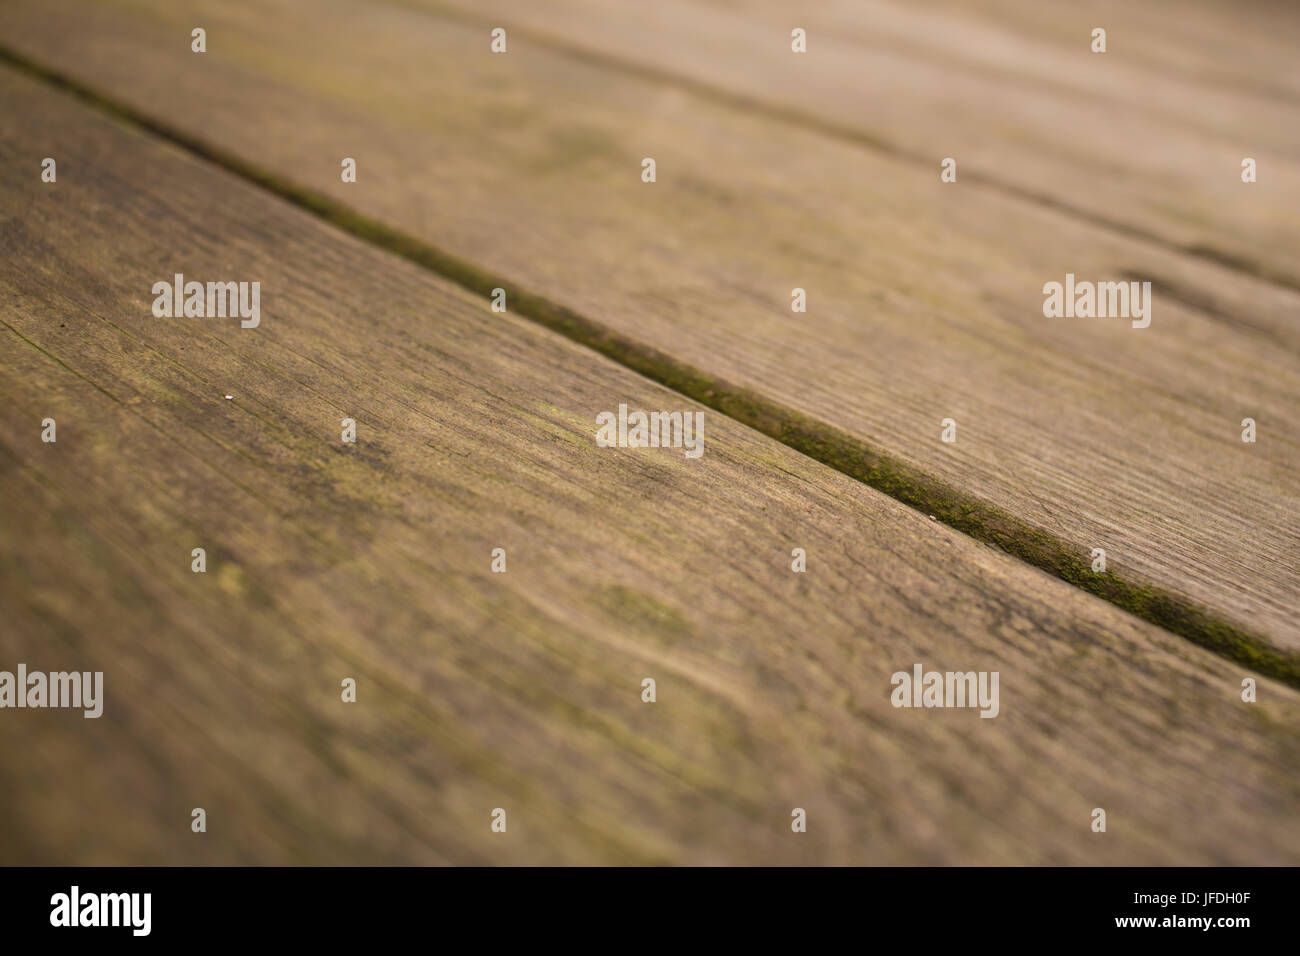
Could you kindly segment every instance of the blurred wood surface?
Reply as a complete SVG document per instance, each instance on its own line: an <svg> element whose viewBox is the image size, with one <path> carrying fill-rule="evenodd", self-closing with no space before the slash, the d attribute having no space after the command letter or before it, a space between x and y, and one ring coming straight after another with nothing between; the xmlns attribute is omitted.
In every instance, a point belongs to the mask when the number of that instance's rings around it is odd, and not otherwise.
<svg viewBox="0 0 1300 956"><path fill-rule="evenodd" d="M1022 0L861 0L801 5L782 0L667 0L652 5L595 0L400 0L404 6L456 17L484 28L498 24L516 27L524 54L533 43L618 70L637 70L733 100L930 167L944 156L959 157L964 176L980 185L1059 210L1300 289L1294 209L1300 204L1300 76L1294 56L1300 41L1300 7L1276 0L1229 4L1218 0L1100 0L1068 5ZM1260 183L1246 188L1238 175L1245 155L1260 162ZM795 26L807 31L808 55L791 57L788 37ZM1092 53L1092 30L1107 30L1107 53Z"/></svg>
<svg viewBox="0 0 1300 956"><path fill-rule="evenodd" d="M604 359L333 228L229 174L10 69L0 69L0 110L13 134L0 138L0 495L0 667L104 670L106 702L100 720L51 709L0 712L0 861L7 863L1294 863L1300 860L1300 692L1262 679L1257 705L1239 701L1242 669L981 544L709 410L705 456L690 462L677 449L601 450L593 443L594 414L617 405L672 410L691 403ZM917 663L931 670L999 670L1001 714L892 708L889 675ZM155 319L150 288L178 271L196 280L261 281L262 326L244 331L235 319ZM39 156L60 156L57 184L39 182ZM339 442L340 418L357 419L357 445ZM790 572L790 548L808 549L808 573ZM191 548L207 548L208 573L190 572ZM808 810L808 833L790 832L791 808ZM357 678L358 703L340 702L340 680ZM489 832L493 808L508 810L507 834ZM495 546L507 548L508 572L488 571ZM1106 835L1088 829L1096 806L1110 814ZM58 443L39 441L45 416L58 420ZM191 808L207 810L207 833L190 832ZM639 700L645 676L658 680L658 702Z"/></svg>
<svg viewBox="0 0 1300 956"><path fill-rule="evenodd" d="M1083 560L1098 546L1126 579L1157 585L1293 656L1300 650L1294 598L1300 589L1300 330L1295 275L1296 123L1292 9L1109 5L1057 15L1026 5L837 5L808 11L809 54L789 52L789 17L775 4L434 3L286 2L15 0L0 8L0 28L11 48L280 178L318 191L686 363L837 428L1070 544ZM1134 330L1126 319L1044 319L1042 286L1072 273L1086 281L1135 279L1153 282L1152 327ZM487 23L510 30L509 53L490 54ZM1110 53L1088 53L1091 26L1108 26ZM1260 182L1240 183L1240 156L1260 159ZM941 157L958 158L958 183L939 182ZM341 157L358 159L358 183L339 182ZM189 30L208 30L208 53L190 52ZM807 289L808 314L791 314L792 288ZM658 182L640 182L642 157L657 159ZM957 444L940 442L941 419L958 422ZM1258 421L1258 443L1239 440L1245 417Z"/></svg>

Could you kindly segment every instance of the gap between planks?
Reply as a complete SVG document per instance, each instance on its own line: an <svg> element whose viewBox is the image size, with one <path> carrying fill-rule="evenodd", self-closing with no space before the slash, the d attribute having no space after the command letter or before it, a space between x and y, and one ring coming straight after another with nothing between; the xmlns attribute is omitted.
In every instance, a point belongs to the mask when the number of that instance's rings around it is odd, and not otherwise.
<svg viewBox="0 0 1300 956"><path fill-rule="evenodd" d="M546 32L515 24L510 27L511 32L573 61L670 86L701 97L719 105L783 123L891 158L924 165L934 163L934 156L917 152L863 129L815 115L797 107L772 103L742 92L730 90L696 78L636 62L576 44ZM979 170L963 167L962 180L1002 196L1054 212L1122 237L1217 266L1281 288L1300 292L1300 280L1265 264L1252 262L1232 253L1197 242L1181 243L1152 231ZM385 0L388 4L425 15L487 29L499 25L499 19L480 16L468 10L420 0Z"/></svg>

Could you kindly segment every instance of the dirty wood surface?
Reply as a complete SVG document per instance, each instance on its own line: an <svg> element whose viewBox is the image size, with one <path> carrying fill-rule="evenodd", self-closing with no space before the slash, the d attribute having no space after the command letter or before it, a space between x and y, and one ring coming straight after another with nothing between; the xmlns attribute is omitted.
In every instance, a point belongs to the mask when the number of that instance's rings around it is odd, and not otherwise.
<svg viewBox="0 0 1300 956"><path fill-rule="evenodd" d="M953 56L967 74L946 66L956 27L917 47L935 17L892 6L816 15L809 55L796 59L772 6L656 5L656 13L604 4L488 4L472 15L444 4L323 2L305 18L296 4L33 2L18 0L0 10L6 44L197 139L393 226L695 368L839 430L1064 541L1082 561L1102 547L1113 571L1166 590L1288 654L1300 650L1294 598L1300 586L1299 292L1272 277L1293 259L1290 92L1249 78L1252 55L1270 78L1292 18L1282 6L1240 17L1212 74L1193 70L1218 20L1203 9L1139 64L1121 54L1125 25L1154 38L1153 17L1114 10L1110 54L1066 53L1074 37L981 20L1007 47L998 67ZM1042 285L1070 274L1090 280L1153 281L1152 327L1134 330L1125 319L1044 319ZM1066 151L1057 134L1076 104L1086 117L1114 107L1119 127L1168 138L1166 151L1089 143ZM1217 128L1216 151L1270 156L1259 184L1241 184L1236 166L1178 144ZM895 151L766 108L791 102L876 136L916 135ZM1211 229L1234 257L1245 244L1272 263L1258 274L1190 251ZM892 106L852 85L905 66L898 80L914 97ZM484 17L520 27L505 56L490 55ZM1064 57L1079 67L1050 89L1032 80ZM1055 189L1056 203L992 186L990 179ZM964 101L997 85L998 123ZM201 21L210 34L207 54L191 54L187 31ZM940 183L938 158L958 154L959 182ZM1173 208L1208 211L1184 233L1171 218ZM359 182L339 182L341 157L358 159ZM807 289L808 313L791 314L792 288ZM640 182L642 157L657 159L658 182ZM874 39L861 18L879 13L888 35ZM1259 442L1243 444L1240 421L1258 421ZM957 421L957 444L940 442L942 419ZM1188 110L1216 82L1215 109ZM659 73L619 65L639 58L660 61ZM916 94L953 100L937 112ZM882 61L872 43L900 51ZM1248 128L1265 140L1238 145Z"/></svg>
<svg viewBox="0 0 1300 956"><path fill-rule="evenodd" d="M235 177L10 69L0 69L0 114L18 135L0 138L0 497L0 661L47 669L103 669L107 702L98 721L60 710L0 712L0 860L7 863L801 863L1293 863L1300 861L1299 692L1263 679L1255 706L1239 701L1240 668L944 526L723 416L706 411L706 455L692 462L673 449L596 449L593 416L621 402L655 410L697 406L603 358L293 208ZM263 286L261 327L243 331L233 319L155 319L151 285L178 272L196 280L255 277ZM889 674L919 662L928 668L999 670L1001 714L891 708ZM31 173L44 154L62 157L54 185ZM790 548L808 549L809 573L790 573ZM808 809L809 833L790 833L791 807ZM507 808L508 834L489 833L490 811ZM357 444L339 442L340 418L357 419ZM1089 832L1090 811L1109 811L1107 835ZM508 572L490 573L489 551L507 548ZM191 808L207 809L208 832L190 833ZM190 550L207 548L208 572L191 573ZM640 680L657 678L658 702L641 703ZM358 680L358 703L339 701L345 676ZM57 443L38 440L45 416L58 420Z"/></svg>

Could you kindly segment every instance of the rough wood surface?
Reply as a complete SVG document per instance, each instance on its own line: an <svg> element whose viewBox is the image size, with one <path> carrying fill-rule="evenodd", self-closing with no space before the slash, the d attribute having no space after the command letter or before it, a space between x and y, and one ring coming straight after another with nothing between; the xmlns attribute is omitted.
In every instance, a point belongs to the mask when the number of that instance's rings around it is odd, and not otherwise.
<svg viewBox="0 0 1300 956"><path fill-rule="evenodd" d="M0 496L0 663L105 670L106 706L99 721L56 710L0 712L0 860L6 863L595 862L1293 863L1300 861L1299 692L1263 679L1257 705L1239 701L1240 668L953 531L767 438L708 411L705 456L595 448L593 415L622 400L640 408L682 408L683 398L294 209L239 180L14 72L0 68L0 112L12 134L0 138ZM231 319L155 319L150 286L178 271L194 277L261 281L262 326L244 331ZM889 674L918 662L935 669L999 669L1002 713L893 709ZM42 155L62 156L58 183L44 185L33 171ZM790 547L808 548L809 573L790 573ZM358 419L358 444L339 442L341 417ZM492 808L508 808L508 834L489 833ZM508 573L489 572L489 550L508 548ZM339 702L342 677L358 678L358 703ZM808 834L789 832L794 806L809 810ZM189 832L190 808L207 809L208 833ZM658 703L640 702L642 677L658 678ZM1090 811L1108 809L1109 833L1090 833ZM208 573L190 572L194 546L208 548ZM57 444L38 440L44 416L58 420Z"/></svg>
<svg viewBox="0 0 1300 956"><path fill-rule="evenodd" d="M853 47L867 41L858 13L847 17L828 61L808 54L806 90L787 74L795 65L757 69L749 53L776 22L770 10L690 9L690 26L670 35L664 24L689 9L675 4L635 21L612 5L511 6L524 28L504 56L492 56L478 14L331 0L304 17L296 3L197 3L184 10L158 0L102 4L16 1L0 10L6 42L175 128L417 236L703 371L840 429L1073 545L1082 561L1098 546L1118 572L1177 593L1293 655L1300 646L1294 599L1300 587L1300 429L1294 416L1300 387L1300 293L1182 250L1194 235L1158 242L977 182L939 183L937 157L963 150L937 146L936 129L962 108L968 77L938 68L934 49L907 62L910 89L928 64L937 95L957 97L934 121L915 107L916 151L934 150L933 163L721 99L708 90L572 52L585 44L619 54L634 43L658 57L679 40L688 53L664 66L772 77L786 94L843 113L853 96L822 96L848 69L844 57L886 70ZM1220 130L1217 148L1233 151L1243 123L1263 126L1269 149L1285 155L1297 126L1283 122L1287 91L1225 80L1223 95L1252 105L1201 111L1191 126L1169 104L1204 92L1170 49L1195 57L1196 44L1159 44L1151 62L1105 60L1093 82L1077 70L1065 84L1085 88L1089 117L1134 84L1160 98L1120 117L1130 126L1163 103L1159 132ZM1119 164L1125 154L1152 159L1145 146L1121 154L1091 144L1060 170L1056 187L1114 217L1129 191L1149 196L1124 208L1154 233L1170 226L1149 209L1184 191L1188 168L1155 189L1152 170ZM1283 220L1290 191L1284 162L1250 194L1229 166L1221 192L1207 186L1204 227L1288 262L1297 250ZM1007 87L998 107L1008 119L985 133L976 162L1044 188L1044 161L1031 145L1055 134L1028 79L997 74L981 82ZM1041 286L1071 273L1090 280L1149 279L1154 283L1153 325L1138 331L1121 319L1044 319ZM1242 78L1250 49L1275 63L1279 40L1251 13L1218 69ZM1043 70L1030 40L1007 35L1009 70ZM918 33L931 20L888 7L891 35ZM568 45L531 40L537 17L553 15ZM191 54L187 31L200 21L209 32L209 53ZM339 183L340 157L358 158L359 182ZM808 314L790 313L790 289L808 290ZM640 182L641 157L657 158L658 183ZM940 420L958 421L958 444L940 443ZM771 57L790 57L785 29L771 37ZM1259 443L1242 444L1240 421L1259 422ZM1203 152L1185 157L1202 179L1210 170ZM1121 199L1098 183L1109 169ZM1162 69L1163 86L1140 82ZM859 112L863 130L879 114ZM726 56L703 57L701 42Z"/></svg>

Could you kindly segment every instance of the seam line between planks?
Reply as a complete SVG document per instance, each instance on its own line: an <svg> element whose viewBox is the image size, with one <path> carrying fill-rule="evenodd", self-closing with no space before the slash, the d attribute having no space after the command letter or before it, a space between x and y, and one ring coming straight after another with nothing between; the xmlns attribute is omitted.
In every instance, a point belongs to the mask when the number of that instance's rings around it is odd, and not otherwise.
<svg viewBox="0 0 1300 956"><path fill-rule="evenodd" d="M727 108L748 112L784 123L893 158L924 165L934 163L934 156L918 153L868 131L807 112L795 106L785 106L687 76L629 60L578 45L529 27L513 26L509 30L560 55L582 63L673 86L708 99ZM1183 244L1156 231L1080 207L1049 194L1038 192L965 165L961 174L965 181L1008 197L1164 250L1222 267L1247 277L1300 293L1300 277L1199 242ZM481 17L469 11L416 0L381 0L391 6L475 26L496 27L502 23Z"/></svg>

